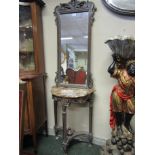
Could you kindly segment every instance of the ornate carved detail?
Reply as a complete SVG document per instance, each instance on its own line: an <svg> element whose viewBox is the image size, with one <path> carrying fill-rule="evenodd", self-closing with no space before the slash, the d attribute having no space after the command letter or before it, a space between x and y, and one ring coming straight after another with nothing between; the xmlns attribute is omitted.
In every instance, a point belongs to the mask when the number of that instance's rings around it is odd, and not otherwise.
<svg viewBox="0 0 155 155"><path fill-rule="evenodd" d="M58 85L59 80L58 76L59 78L58 73L59 72L54 72L56 73L55 80L56 85Z"/></svg>
<svg viewBox="0 0 155 155"><path fill-rule="evenodd" d="M87 2L83 1L82 2L74 0L70 0L72 1L68 3L64 3L60 4L61 9L74 10L74 9L83 8L87 8L88 7Z"/></svg>
<svg viewBox="0 0 155 155"><path fill-rule="evenodd" d="M92 6L90 19L90 24L92 25L94 21L94 15L97 10L98 9L94 6L93 8Z"/></svg>
<svg viewBox="0 0 155 155"><path fill-rule="evenodd" d="M64 98L58 97L53 95L53 99L59 103L63 105L61 106L67 106L67 107L71 105L69 104L84 104L85 103L86 104L90 102L94 103L93 102L93 100L91 95L88 95L84 97L78 98Z"/></svg>
<svg viewBox="0 0 155 155"><path fill-rule="evenodd" d="M61 98L61 100L60 98L58 102L62 104L63 107L67 107L70 106L70 100L65 98Z"/></svg>
<svg viewBox="0 0 155 155"><path fill-rule="evenodd" d="M88 83L87 81L88 85L88 88L93 88L93 81L91 73L88 77Z"/></svg>
<svg viewBox="0 0 155 155"><path fill-rule="evenodd" d="M54 13L54 14L56 17L55 22L56 20L56 24L58 22L57 15L60 14L65 13L80 12L87 11L91 13L90 19L90 23L92 24L94 20L94 14L97 9L96 8L93 2L84 1L72 0L68 3L62 3L58 6L56 6Z"/></svg>
<svg viewBox="0 0 155 155"><path fill-rule="evenodd" d="M68 3L61 3L59 7L58 5L55 9L55 12L54 13L58 12L56 11L63 12L69 12L67 11L72 12L73 12L81 10L87 10L91 9L94 10L94 4L92 2L84 1L72 0Z"/></svg>

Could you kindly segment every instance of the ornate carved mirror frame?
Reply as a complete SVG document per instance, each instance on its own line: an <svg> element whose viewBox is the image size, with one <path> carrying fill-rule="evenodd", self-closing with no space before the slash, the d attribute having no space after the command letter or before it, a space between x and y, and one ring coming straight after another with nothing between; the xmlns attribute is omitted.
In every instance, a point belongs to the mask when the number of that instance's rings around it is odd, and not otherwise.
<svg viewBox="0 0 155 155"><path fill-rule="evenodd" d="M93 2L85 1L71 0L71 1L67 3L63 3L58 6L56 6L54 13L55 17L56 15L57 33L57 70L55 80L57 86L73 87L77 87L92 88L93 86L93 81L91 75L91 38L91 27L93 23L94 19L94 14L96 10L95 6ZM61 83L61 60L62 62L61 55L61 22L60 15L75 13L82 13L84 12L88 12L88 49L87 70L86 83L84 84L67 84Z"/></svg>

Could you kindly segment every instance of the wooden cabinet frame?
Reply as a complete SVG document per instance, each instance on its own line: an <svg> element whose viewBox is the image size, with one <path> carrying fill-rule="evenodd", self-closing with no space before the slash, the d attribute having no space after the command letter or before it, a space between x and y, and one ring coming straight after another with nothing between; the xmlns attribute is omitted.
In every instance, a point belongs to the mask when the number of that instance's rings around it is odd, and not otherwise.
<svg viewBox="0 0 155 155"><path fill-rule="evenodd" d="M43 47L43 38L42 23L41 10L43 6L44 3L40 0L43 3L36 2L34 1L26 3L22 1L18 3L21 5L29 6L31 8L32 26L33 40L34 54L35 70L33 71L27 71L19 70L20 79L24 81L26 81L27 95L27 101L25 115L25 119L24 123L25 123L24 133L32 135L35 149L37 145L36 138L37 131L40 129L45 129L46 133L46 135L48 134L47 127L47 119L46 98L46 94L45 81L47 76L45 72L44 52Z"/></svg>

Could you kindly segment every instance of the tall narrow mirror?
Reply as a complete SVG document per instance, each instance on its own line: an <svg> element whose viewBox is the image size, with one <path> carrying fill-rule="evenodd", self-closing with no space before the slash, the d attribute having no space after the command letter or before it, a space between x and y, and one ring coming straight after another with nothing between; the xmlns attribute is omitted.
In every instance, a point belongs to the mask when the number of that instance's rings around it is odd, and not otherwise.
<svg viewBox="0 0 155 155"><path fill-rule="evenodd" d="M61 66L63 73L64 71L65 78L61 80L63 81L61 82L67 82L70 84L85 84L86 82L87 69L88 51L88 12L84 12L82 13L76 13L66 14L60 15L61 23ZM76 74L78 71L80 75L81 74L82 77L77 77L70 75L72 74Z"/></svg>
<svg viewBox="0 0 155 155"><path fill-rule="evenodd" d="M90 70L90 64L91 42L91 27L95 10L94 4L92 2L84 1L71 0L71 2L62 4L61 5L56 7L55 12L57 24L58 38L58 66L56 80L57 85L70 86L76 87L80 86L85 87L92 87L92 82Z"/></svg>

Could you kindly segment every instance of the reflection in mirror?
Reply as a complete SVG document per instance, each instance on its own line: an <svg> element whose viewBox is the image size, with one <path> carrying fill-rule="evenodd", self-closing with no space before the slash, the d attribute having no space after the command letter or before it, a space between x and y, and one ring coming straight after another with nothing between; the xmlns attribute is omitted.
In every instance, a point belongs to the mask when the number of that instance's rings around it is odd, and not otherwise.
<svg viewBox="0 0 155 155"><path fill-rule="evenodd" d="M88 16L89 16L88 12L80 12L82 13L78 13L62 14L60 16L61 24L60 28L61 40L61 83L68 84L86 84L87 67L88 53Z"/></svg>

